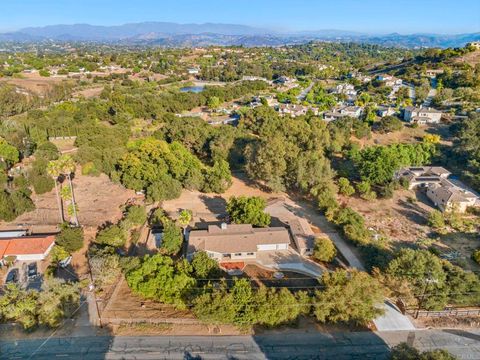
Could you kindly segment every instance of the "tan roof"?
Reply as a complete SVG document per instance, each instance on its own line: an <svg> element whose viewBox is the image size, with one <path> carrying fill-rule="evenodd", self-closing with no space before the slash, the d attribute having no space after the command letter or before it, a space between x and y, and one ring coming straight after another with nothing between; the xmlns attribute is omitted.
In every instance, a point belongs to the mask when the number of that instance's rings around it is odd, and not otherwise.
<svg viewBox="0 0 480 360"><path fill-rule="evenodd" d="M290 244L290 237L287 229L280 227L254 228L249 224L228 224L225 229L217 225L209 225L207 230L194 230L189 233L189 253L197 251L209 251L221 253L252 252L257 252L257 245L278 244Z"/></svg>
<svg viewBox="0 0 480 360"><path fill-rule="evenodd" d="M469 191L461 189L447 180L442 180L441 183L433 186L430 189L442 203L446 204L449 202L456 203L467 202L471 202L472 199L476 199L477 197L476 195Z"/></svg>
<svg viewBox="0 0 480 360"><path fill-rule="evenodd" d="M265 209L265 212L269 213L274 218L276 218L284 224L288 225L297 245L300 250L314 247L315 237L310 225L306 219L296 215L294 212L295 210L291 208L285 203L285 199L281 198L275 198L269 200Z"/></svg>
<svg viewBox="0 0 480 360"><path fill-rule="evenodd" d="M288 220L287 222L290 228L292 234L296 241L297 245L300 249L312 249L315 244L315 236L308 221L303 218L297 218L299 217Z"/></svg>

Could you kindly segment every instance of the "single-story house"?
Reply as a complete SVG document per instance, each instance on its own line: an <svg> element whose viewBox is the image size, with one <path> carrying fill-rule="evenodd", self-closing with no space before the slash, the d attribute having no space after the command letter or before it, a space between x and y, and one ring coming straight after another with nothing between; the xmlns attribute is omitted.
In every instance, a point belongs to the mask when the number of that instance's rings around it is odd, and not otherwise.
<svg viewBox="0 0 480 360"><path fill-rule="evenodd" d="M7 257L13 257L19 261L38 261L43 260L46 258L53 247L55 242L55 235L35 235L31 236L24 236L12 238L0 238L0 259L3 259Z"/></svg>
<svg viewBox="0 0 480 360"><path fill-rule="evenodd" d="M213 259L224 262L232 260L255 259L258 252L266 251L287 250L289 249L291 239L288 230L283 227L275 227L255 228L249 224L229 224L223 223L220 225L209 225L206 230L193 230L189 232L187 237L188 241L187 258L191 259L196 252L204 251Z"/></svg>
<svg viewBox="0 0 480 360"><path fill-rule="evenodd" d="M439 123L441 119L442 113L441 111L432 108L428 108L408 106L404 109L403 116L404 120L411 123L425 124L430 123Z"/></svg>

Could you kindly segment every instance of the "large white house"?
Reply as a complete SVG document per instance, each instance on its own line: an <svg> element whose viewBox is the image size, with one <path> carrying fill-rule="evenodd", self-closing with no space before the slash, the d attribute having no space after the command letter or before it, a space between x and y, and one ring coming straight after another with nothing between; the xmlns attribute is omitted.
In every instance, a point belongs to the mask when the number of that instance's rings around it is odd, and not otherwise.
<svg viewBox="0 0 480 360"><path fill-rule="evenodd" d="M404 120L410 123L426 124L429 123L439 123L441 119L442 113L441 111L432 108L416 107L409 106L404 109L404 117L403 115Z"/></svg>
<svg viewBox="0 0 480 360"><path fill-rule="evenodd" d="M348 117L359 118L363 112L363 108L359 106L342 106L344 107L337 108L330 112L325 112L324 115L324 120L328 121L332 121L337 120L344 117Z"/></svg>

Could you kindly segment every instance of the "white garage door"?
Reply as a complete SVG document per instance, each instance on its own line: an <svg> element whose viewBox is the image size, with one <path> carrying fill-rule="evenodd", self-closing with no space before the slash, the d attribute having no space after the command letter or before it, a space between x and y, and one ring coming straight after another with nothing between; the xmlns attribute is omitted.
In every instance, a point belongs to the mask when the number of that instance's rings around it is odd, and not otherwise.
<svg viewBox="0 0 480 360"><path fill-rule="evenodd" d="M265 244L263 245L258 245L257 247L259 251L274 250L278 249L276 244Z"/></svg>
<svg viewBox="0 0 480 360"><path fill-rule="evenodd" d="M284 250L288 249L288 244L266 244L262 245L258 245L257 247L259 251L274 250Z"/></svg>

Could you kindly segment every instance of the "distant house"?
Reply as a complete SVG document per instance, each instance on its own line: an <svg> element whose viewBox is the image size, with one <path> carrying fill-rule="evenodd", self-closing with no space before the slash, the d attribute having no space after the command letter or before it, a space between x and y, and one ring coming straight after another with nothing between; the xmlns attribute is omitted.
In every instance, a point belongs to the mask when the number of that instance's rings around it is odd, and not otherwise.
<svg viewBox="0 0 480 360"><path fill-rule="evenodd" d="M397 78L393 76L385 74L381 74L383 75L378 75L376 78L376 80L384 83L385 85L386 86L391 87L398 86L402 85L403 82L402 79Z"/></svg>
<svg viewBox="0 0 480 360"><path fill-rule="evenodd" d="M275 227L255 228L249 224L229 224L223 223L220 225L209 225L207 230L192 230L188 235L188 241L187 258L191 259L196 252L205 251L210 258L220 261L255 259L258 252L267 251L288 250L290 245L290 236L287 229L283 227Z"/></svg>
<svg viewBox="0 0 480 360"><path fill-rule="evenodd" d="M379 106L376 111L377 115L380 117L390 116L395 114L396 112L395 108L387 106Z"/></svg>
<svg viewBox="0 0 480 360"><path fill-rule="evenodd" d="M297 85L297 82L295 78L291 78L286 76L281 76L273 80L273 84L275 84L287 87L292 87L295 85Z"/></svg>
<svg viewBox="0 0 480 360"><path fill-rule="evenodd" d="M273 82L263 77L255 76L243 76L242 79L242 81L263 81L270 84Z"/></svg>
<svg viewBox="0 0 480 360"><path fill-rule="evenodd" d="M427 69L426 71L426 75L432 78L435 78L436 76L444 73L444 70L442 69Z"/></svg>
<svg viewBox="0 0 480 360"><path fill-rule="evenodd" d="M427 166L425 167L410 167L402 169L395 174L395 178L399 179L402 178L407 179L409 184L409 189L413 189L417 187L422 187L426 188L426 195L441 211L449 211L454 209L459 212L465 212L468 207L480 206L480 198L472 192L460 185L454 183L448 179L451 173L443 167Z"/></svg>
<svg viewBox="0 0 480 360"><path fill-rule="evenodd" d="M199 74L200 71L199 68L193 67L192 68L188 68L188 74L192 75L196 75Z"/></svg>
<svg viewBox="0 0 480 360"><path fill-rule="evenodd" d="M431 108L417 107L409 106L404 109L403 114L403 119L409 123L426 124L434 124L439 123L441 119L442 113L441 111Z"/></svg>
<svg viewBox="0 0 480 360"><path fill-rule="evenodd" d="M276 110L282 115L286 115L287 114L292 116L293 117L299 116L306 115L309 110L311 110L315 116L319 113L317 108L300 105L294 104L278 104L280 105L276 106Z"/></svg>
<svg viewBox="0 0 480 360"><path fill-rule="evenodd" d="M55 235L36 235L34 236L24 236L8 238L0 238L0 261L8 257L13 257L19 261L38 261L43 260L47 257L55 242Z"/></svg>
<svg viewBox="0 0 480 360"><path fill-rule="evenodd" d="M338 94L343 94L349 97L355 97L357 94L357 92L352 84L346 83L342 83L344 84L339 84L334 88L333 93Z"/></svg>
<svg viewBox="0 0 480 360"><path fill-rule="evenodd" d="M337 120L344 117L350 117L359 118L363 112L363 108L359 106L345 106L334 110L330 112L325 112L324 115L324 119L327 121L332 121Z"/></svg>
<svg viewBox="0 0 480 360"><path fill-rule="evenodd" d="M467 45L465 46L469 47L473 47L477 49L480 49L480 41L476 41L472 42L467 43Z"/></svg>

